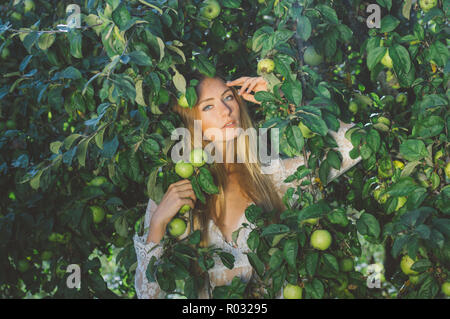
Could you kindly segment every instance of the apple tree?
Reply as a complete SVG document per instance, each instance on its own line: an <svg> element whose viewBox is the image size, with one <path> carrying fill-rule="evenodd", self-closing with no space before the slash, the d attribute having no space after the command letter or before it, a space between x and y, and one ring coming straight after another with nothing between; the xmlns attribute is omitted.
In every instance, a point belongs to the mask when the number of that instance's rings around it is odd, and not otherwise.
<svg viewBox="0 0 450 319"><path fill-rule="evenodd" d="M237 278L229 285L215 288L212 298L273 298L284 288L284 298L441 298L449 295L450 231L449 96L448 0L363 1L359 0L186 0L121 0L9 0L0 5L0 180L0 297L56 296L70 298L100 298L133 297L136 262L132 235L142 232L148 197L158 202L169 185L181 178L170 158L171 132L182 125L179 116L169 110L169 102L176 98L182 106L191 107L196 104L195 80L187 80L193 70L212 77L218 72L232 79L241 76L263 76L268 82L269 91L254 94L260 105L248 105L256 126L280 128L280 149L283 159L310 154L307 162L285 181L299 181L300 187L288 189L282 198L287 208L273 224L274 215L252 204L245 213L252 229L247 242L256 280L250 286ZM191 232L183 239L177 237L185 227L179 220L164 240L165 255L158 263L152 262L146 275L168 292L195 298L204 274L214 265L213 255L218 255L226 266L233 269L233 257L217 248L200 248L200 231ZM340 169L343 155L335 150L336 142L327 131L339 129L339 120L356 123L346 134L353 146L349 156L363 160L336 180L329 181L330 169ZM207 165L188 172L199 200L218 191ZM81 288L67 287L67 265L78 264L81 270ZM375 23L369 20L368 5L376 5ZM180 212L178 219L187 221L190 213ZM116 282L109 274L121 277Z"/></svg>

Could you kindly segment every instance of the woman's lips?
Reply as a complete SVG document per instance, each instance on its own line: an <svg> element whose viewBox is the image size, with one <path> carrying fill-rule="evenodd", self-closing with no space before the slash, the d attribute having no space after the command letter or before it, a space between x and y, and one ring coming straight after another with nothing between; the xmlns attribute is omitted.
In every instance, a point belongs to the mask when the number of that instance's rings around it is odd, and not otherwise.
<svg viewBox="0 0 450 319"><path fill-rule="evenodd" d="M231 122L227 122L230 124L226 124L223 128L231 128L236 127L236 122L234 121L229 121Z"/></svg>

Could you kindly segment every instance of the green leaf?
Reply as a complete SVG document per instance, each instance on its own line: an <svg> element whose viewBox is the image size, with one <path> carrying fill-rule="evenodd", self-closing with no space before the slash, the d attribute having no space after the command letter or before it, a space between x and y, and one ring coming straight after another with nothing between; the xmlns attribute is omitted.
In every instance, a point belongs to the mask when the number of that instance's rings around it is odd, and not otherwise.
<svg viewBox="0 0 450 319"><path fill-rule="evenodd" d="M435 297L439 291L439 286L436 280L433 276L427 276L420 288L418 294L420 298L427 299L431 299Z"/></svg>
<svg viewBox="0 0 450 319"><path fill-rule="evenodd" d="M408 50L404 47L398 44L395 45L389 49L389 54L393 62L394 68L397 74L407 74L410 72L411 68L411 62Z"/></svg>
<svg viewBox="0 0 450 319"><path fill-rule="evenodd" d="M260 243L260 239L258 231L255 229L250 232L250 233L247 240L247 244L250 250L254 251L258 248Z"/></svg>
<svg viewBox="0 0 450 319"><path fill-rule="evenodd" d="M363 235L367 235L376 238L378 238L380 234L380 226L378 220L372 215L367 213L363 213L357 221L356 224L357 229L359 233Z"/></svg>
<svg viewBox="0 0 450 319"><path fill-rule="evenodd" d="M305 16L301 16L298 18L297 25L297 32L301 39L302 39L305 41L306 41L310 38L312 30L312 27L309 18Z"/></svg>
<svg viewBox="0 0 450 319"><path fill-rule="evenodd" d="M340 155L336 151L332 150L330 150L327 154L327 161L330 165L332 167L337 170L339 170L341 166L342 159Z"/></svg>
<svg viewBox="0 0 450 319"><path fill-rule="evenodd" d="M331 223L340 225L341 226L346 227L349 223L345 210L339 208L332 211L332 212L327 215L327 218Z"/></svg>
<svg viewBox="0 0 450 319"><path fill-rule="evenodd" d="M319 259L319 253L317 252L308 252L305 257L306 269L307 272L310 277L313 277L316 271Z"/></svg>
<svg viewBox="0 0 450 319"><path fill-rule="evenodd" d="M286 137L288 142L290 146L299 151L301 151L303 148L305 141L304 143L304 138L299 127L295 125L291 126L286 127Z"/></svg>
<svg viewBox="0 0 450 319"><path fill-rule="evenodd" d="M184 77L181 73L179 73L177 69L173 68L175 72L175 74L172 79L175 87L177 90L183 94L186 94L186 81Z"/></svg>
<svg viewBox="0 0 450 319"><path fill-rule="evenodd" d="M77 80L82 78L82 76L81 72L77 69L71 66L69 66L60 73L59 76L62 79L70 79Z"/></svg>
<svg viewBox="0 0 450 319"><path fill-rule="evenodd" d="M281 224L272 224L264 228L260 236L263 237L273 235L282 234L288 232L289 232L289 227L285 225Z"/></svg>
<svg viewBox="0 0 450 319"><path fill-rule="evenodd" d="M63 142L59 141L55 141L50 144L50 149L52 153L57 154L58 154L60 149L63 144Z"/></svg>
<svg viewBox="0 0 450 319"><path fill-rule="evenodd" d="M123 2L113 11L112 16L112 18L114 22L119 28L121 31L125 30L128 25L130 20L131 20L131 16L124 2Z"/></svg>
<svg viewBox="0 0 450 319"><path fill-rule="evenodd" d="M381 25L380 32L385 33L391 32L392 31L400 24L400 20L390 15L386 15L388 16L383 17L381 21Z"/></svg>
<svg viewBox="0 0 450 319"><path fill-rule="evenodd" d="M379 4L383 7L387 8L388 11L390 11L392 6L392 0L377 0L378 5Z"/></svg>
<svg viewBox="0 0 450 319"><path fill-rule="evenodd" d="M227 269L231 269L234 267L235 257L230 253L224 252L220 252L218 253L221 260L225 267L229 268Z"/></svg>
<svg viewBox="0 0 450 319"><path fill-rule="evenodd" d="M39 37L38 44L39 48L44 51L51 47L54 42L56 37L55 34L51 33L44 33Z"/></svg>
<svg viewBox="0 0 450 319"><path fill-rule="evenodd" d="M70 52L73 57L78 58L83 58L82 53L82 36L81 31L74 29L71 30L71 31L67 33L70 45Z"/></svg>
<svg viewBox="0 0 450 319"><path fill-rule="evenodd" d="M402 249L406 244L408 241L410 236L408 235L403 235L396 237L393 245L391 253L394 258L396 258L402 250Z"/></svg>
<svg viewBox="0 0 450 319"><path fill-rule="evenodd" d="M377 64L381 61L386 52L387 48L383 47L377 47L373 49L372 49L368 52L367 59L367 66L369 70L373 70Z"/></svg>
<svg viewBox="0 0 450 319"><path fill-rule="evenodd" d="M339 265L337 260L336 257L330 254L326 253L325 252L322 256L322 259L325 265L326 265L335 271L336 273L339 272Z"/></svg>
<svg viewBox="0 0 450 319"><path fill-rule="evenodd" d="M198 176L198 180L199 184L203 191L207 193L208 194L218 194L219 190L215 184L212 176L208 169L204 168L205 167L200 167L199 170L200 172Z"/></svg>
<svg viewBox="0 0 450 319"><path fill-rule="evenodd" d="M331 209L325 201L322 200L318 202L303 208L298 214L298 222L300 223L306 219L321 217L325 214L329 212Z"/></svg>
<svg viewBox="0 0 450 319"><path fill-rule="evenodd" d="M285 260L287 261L288 265L295 269L296 267L296 261L298 250L298 241L295 239L290 239L285 242L283 249L283 252Z"/></svg>
<svg viewBox="0 0 450 319"><path fill-rule="evenodd" d="M310 130L323 136L325 136L328 132L328 128L324 120L316 115L309 113L304 112L300 112L298 116L302 118L305 120L304 123Z"/></svg>
<svg viewBox="0 0 450 319"><path fill-rule="evenodd" d="M140 66L150 66L152 65L152 61L151 59L145 52L141 51L134 51L128 54L129 58L130 56L130 61Z"/></svg>
<svg viewBox="0 0 450 319"><path fill-rule="evenodd" d="M424 142L420 140L410 139L401 144L399 149L401 154L406 160L411 161L415 161L420 160L429 155L427 150L426 149Z"/></svg>
<svg viewBox="0 0 450 319"><path fill-rule="evenodd" d="M322 299L324 295L324 291L325 291L323 283L319 280L319 279L315 278L310 282L306 282L305 287L306 293L309 298L316 299Z"/></svg>
<svg viewBox="0 0 450 319"><path fill-rule="evenodd" d="M252 266L256 271L259 276L262 277L264 273L265 268L264 264L256 254L252 252L248 252L247 255L249 261Z"/></svg>
<svg viewBox="0 0 450 319"><path fill-rule="evenodd" d="M323 17L330 22L336 24L340 23L339 22L337 15L335 11L335 10L330 7L329 6L320 4L315 6L315 9L319 10Z"/></svg>
<svg viewBox="0 0 450 319"><path fill-rule="evenodd" d="M416 122L413 128L412 132L412 136L415 137L430 138L439 135L445 127L445 123L443 118L439 116L431 115L433 116L426 117L422 120Z"/></svg>
<svg viewBox="0 0 450 319"><path fill-rule="evenodd" d="M381 143L381 138L377 130L371 128L367 134L366 139L368 145L373 151L375 154L380 149Z"/></svg>
<svg viewBox="0 0 450 319"><path fill-rule="evenodd" d="M269 262L269 267L272 269L278 269L278 267L280 267L283 261L283 253L280 249L276 249L274 253L271 256Z"/></svg>
<svg viewBox="0 0 450 319"><path fill-rule="evenodd" d="M206 200L205 196L202 191L197 178L198 177L194 176L191 179L191 183L196 197L201 203L206 204Z"/></svg>
<svg viewBox="0 0 450 319"><path fill-rule="evenodd" d="M216 72L216 70L213 64L204 56L200 54L195 56L194 63L197 68L199 72L209 77L214 77Z"/></svg>
<svg viewBox="0 0 450 319"><path fill-rule="evenodd" d="M41 176L44 171L45 170L40 170L30 181L30 187L31 185L32 189L37 190L39 188L40 184L40 180Z"/></svg>
<svg viewBox="0 0 450 319"><path fill-rule="evenodd" d="M293 81L287 80L289 81L286 81L282 84L281 89L285 95L289 102L295 104L296 106L300 105L300 104L302 100L302 87L301 83L297 80Z"/></svg>
<svg viewBox="0 0 450 319"><path fill-rule="evenodd" d="M189 236L189 244L194 245L198 245L200 243L201 239L201 232L200 230L196 230L191 234Z"/></svg>

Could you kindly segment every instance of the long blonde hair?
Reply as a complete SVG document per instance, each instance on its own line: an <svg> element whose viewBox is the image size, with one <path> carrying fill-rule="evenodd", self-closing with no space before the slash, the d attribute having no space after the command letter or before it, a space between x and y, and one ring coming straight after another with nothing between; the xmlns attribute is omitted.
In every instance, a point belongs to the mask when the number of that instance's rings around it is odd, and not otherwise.
<svg viewBox="0 0 450 319"><path fill-rule="evenodd" d="M243 163L236 163L232 164L239 177L239 183L242 189L249 198L258 206L268 213L274 213L274 221L278 221L279 213L286 209L270 178L261 172L261 164L257 156L253 156L256 160L256 162L249 161L249 137L245 135L245 144L241 143L237 143L239 147L234 147L234 158L236 158L236 151L239 154L245 154ZM227 172L225 168L225 163L218 163L214 162L209 168L216 184L219 190L218 194L207 196L205 206L198 199L195 208L192 212L194 219L194 229L201 229L202 246L206 247L209 242L207 227L210 219L217 206L217 200L219 203L219 211L214 215L219 217L218 223L222 225L226 205L224 191L227 179ZM184 108L179 105L176 98L172 97L171 105L173 111L179 114L185 126L190 132L194 137L194 121L200 117L198 107L188 108ZM245 131L249 128L254 127L251 119L249 115L245 101L238 95L235 88L231 87L233 94L239 105L240 118L241 128ZM198 74L196 78L201 82L208 77ZM201 140L203 149L208 143L208 141ZM199 85L197 85L197 95L199 95ZM216 75L215 77L223 80L223 78ZM191 139L191 147L193 147L193 139Z"/></svg>

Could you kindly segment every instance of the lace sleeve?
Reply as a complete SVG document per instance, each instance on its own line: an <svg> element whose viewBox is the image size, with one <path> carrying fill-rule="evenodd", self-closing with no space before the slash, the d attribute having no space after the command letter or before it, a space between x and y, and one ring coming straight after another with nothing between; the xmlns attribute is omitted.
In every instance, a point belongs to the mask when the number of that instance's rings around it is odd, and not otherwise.
<svg viewBox="0 0 450 319"><path fill-rule="evenodd" d="M156 210L157 206L155 202L150 198L146 211L144 226L145 231L143 237L136 234L134 236L134 245L137 257L137 265L135 277L135 288L138 299L160 299L165 298L165 292L160 289L157 282L148 282L146 274L147 267L152 256L155 256L158 260L161 256L163 251L161 245L151 242L147 243L148 231L152 213Z"/></svg>
<svg viewBox="0 0 450 319"><path fill-rule="evenodd" d="M284 180L295 172L299 166L304 165L304 156L299 156L297 157L291 158L280 160L280 159L273 161L270 167L263 168L263 172L270 175L275 186L279 191L280 194L284 194L289 187L293 187L295 188L300 185L302 180L288 183L284 183ZM338 131L339 132L329 131L330 135L335 139L338 146L337 150L341 153L342 159L341 168L338 170L331 168L328 180L329 182L338 177L344 173L359 162L361 161L361 157L354 159L350 158L349 153L353 146L350 141L345 138L345 132L354 125L352 123L347 124L340 121L340 127ZM309 156L308 152L307 156Z"/></svg>

